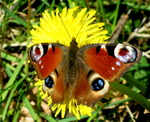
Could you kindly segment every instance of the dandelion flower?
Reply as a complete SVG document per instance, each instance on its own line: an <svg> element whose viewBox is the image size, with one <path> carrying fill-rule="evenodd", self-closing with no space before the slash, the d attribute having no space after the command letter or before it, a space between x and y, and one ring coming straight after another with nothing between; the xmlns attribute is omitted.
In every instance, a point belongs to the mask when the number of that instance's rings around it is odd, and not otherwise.
<svg viewBox="0 0 150 122"><path fill-rule="evenodd" d="M109 38L105 35L108 33L107 31L103 29L104 23L93 23L96 18L94 16L96 12L95 10L91 10L87 12L87 8L81 9L79 12L79 7L75 7L67 10L67 8L64 8L61 13L57 8L55 13L53 10L50 15L46 10L43 14L43 18L40 19L40 26L32 26L35 28L31 30L31 34L33 35L32 41L34 44L39 43L54 43L54 42L63 44L64 45L69 46L71 41L72 41L72 38L75 37L79 47L80 47L87 44L98 43L106 43L106 40Z"/></svg>

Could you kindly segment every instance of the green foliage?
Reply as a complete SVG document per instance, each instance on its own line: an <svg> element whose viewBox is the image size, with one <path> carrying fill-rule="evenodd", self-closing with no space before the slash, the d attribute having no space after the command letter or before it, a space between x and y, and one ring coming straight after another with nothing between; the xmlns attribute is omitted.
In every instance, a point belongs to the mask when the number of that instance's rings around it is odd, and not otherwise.
<svg viewBox="0 0 150 122"><path fill-rule="evenodd" d="M39 121L46 120L52 122L57 122L78 121L76 117L67 117L63 119L59 119L44 113L41 107L42 100L41 99L39 93L34 94L33 92L35 87L33 84L36 78L33 78L34 74L34 70L30 67L28 67L27 59L27 45L31 38L29 34L29 30L33 28L31 26L39 24L39 17L41 17L44 10L48 10L49 11L57 9L61 10L65 7L72 7L79 6L86 7L89 9L96 9L97 13L96 15L97 19L97 22L101 21L105 21L105 27L108 31L110 36L113 31L118 21L122 14L126 14L130 11L129 19L124 26L124 28L120 34L119 39L115 41L123 43L128 39L132 32L141 28L150 21L148 19L150 11L150 6L148 1L140 0L142 1L134 0L118 0L114 1L100 0L95 1L81 0L61 0L61 2L55 0L49 1L48 0L34 1L29 5L27 0L20 0L14 1L6 0L1 2L0 14L0 45L1 43L0 50L0 90L0 121L11 121L15 122L19 120L22 116L22 108L25 107L28 109L31 118L35 121ZM150 102L147 100L150 96L150 82L149 84L150 76L150 62L149 58L143 56L140 62L130 69L128 73L123 76L122 84L118 83L111 83L111 87L121 93L123 98L117 97L120 99L117 101L107 101L104 106L105 110L96 106L96 110L91 117L86 116L80 117L88 122L93 121L107 120L111 120L120 121L119 117L124 120L131 121L131 118L127 117L124 113L129 115L125 107L128 106L131 108L131 113L139 113L145 109L150 110ZM146 53L150 49L149 38L143 35L149 35L150 31L146 30L138 33L142 36L135 37L127 42L139 47L142 51ZM124 106L123 110L119 114L119 107ZM123 97L125 93L129 97L127 98ZM35 105L30 104L34 100ZM31 15L28 15L29 11L31 11ZM105 111L109 110L109 114Z"/></svg>

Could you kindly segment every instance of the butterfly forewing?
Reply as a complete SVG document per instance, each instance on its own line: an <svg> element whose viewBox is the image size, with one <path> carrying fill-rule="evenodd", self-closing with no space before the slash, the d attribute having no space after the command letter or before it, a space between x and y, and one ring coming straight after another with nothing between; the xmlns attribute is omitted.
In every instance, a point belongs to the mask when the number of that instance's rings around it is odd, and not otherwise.
<svg viewBox="0 0 150 122"><path fill-rule="evenodd" d="M31 62L36 70L38 75L41 79L45 78L62 62L63 58L63 57L65 54L66 50L65 46L55 43L54 44L52 43L42 43L34 45L29 49L29 57Z"/></svg>
<svg viewBox="0 0 150 122"><path fill-rule="evenodd" d="M110 82L114 81L116 78L120 78L123 73L130 67L135 63L138 62L141 56L141 52L136 48L133 46L126 45L120 44L91 44L93 45L89 45L82 47L80 57L81 55L82 59L86 62L86 64L90 67L96 72L104 78L104 79L109 81Z"/></svg>

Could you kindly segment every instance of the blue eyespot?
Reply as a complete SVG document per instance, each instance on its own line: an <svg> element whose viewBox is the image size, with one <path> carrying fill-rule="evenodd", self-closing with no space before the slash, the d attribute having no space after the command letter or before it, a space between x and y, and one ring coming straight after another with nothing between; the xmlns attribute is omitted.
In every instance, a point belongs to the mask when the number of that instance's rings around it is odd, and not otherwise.
<svg viewBox="0 0 150 122"><path fill-rule="evenodd" d="M95 91L98 91L103 89L104 87L104 80L100 78L98 78L94 80L91 85L91 89Z"/></svg>
<svg viewBox="0 0 150 122"><path fill-rule="evenodd" d="M54 87L54 83L52 77L48 76L45 80L45 85L49 88L50 88Z"/></svg>

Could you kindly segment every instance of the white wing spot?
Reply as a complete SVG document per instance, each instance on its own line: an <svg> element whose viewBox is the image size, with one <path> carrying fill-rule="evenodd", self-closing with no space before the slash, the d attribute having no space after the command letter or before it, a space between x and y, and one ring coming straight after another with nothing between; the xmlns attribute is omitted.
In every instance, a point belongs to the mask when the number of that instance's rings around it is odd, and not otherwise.
<svg viewBox="0 0 150 122"><path fill-rule="evenodd" d="M104 48L105 50L106 46L104 44L100 46L102 47L100 48Z"/></svg>
<svg viewBox="0 0 150 122"><path fill-rule="evenodd" d="M48 46L48 49L52 48L52 45L50 43Z"/></svg>
<svg viewBox="0 0 150 122"><path fill-rule="evenodd" d="M117 61L116 64L117 66L121 66L121 65L120 61Z"/></svg>
<svg viewBox="0 0 150 122"><path fill-rule="evenodd" d="M42 69L45 67L42 65L41 68Z"/></svg>
<svg viewBox="0 0 150 122"><path fill-rule="evenodd" d="M39 64L43 63L42 62L41 59L38 63Z"/></svg>
<svg viewBox="0 0 150 122"><path fill-rule="evenodd" d="M115 70L115 68L113 67L110 68L113 70Z"/></svg>

